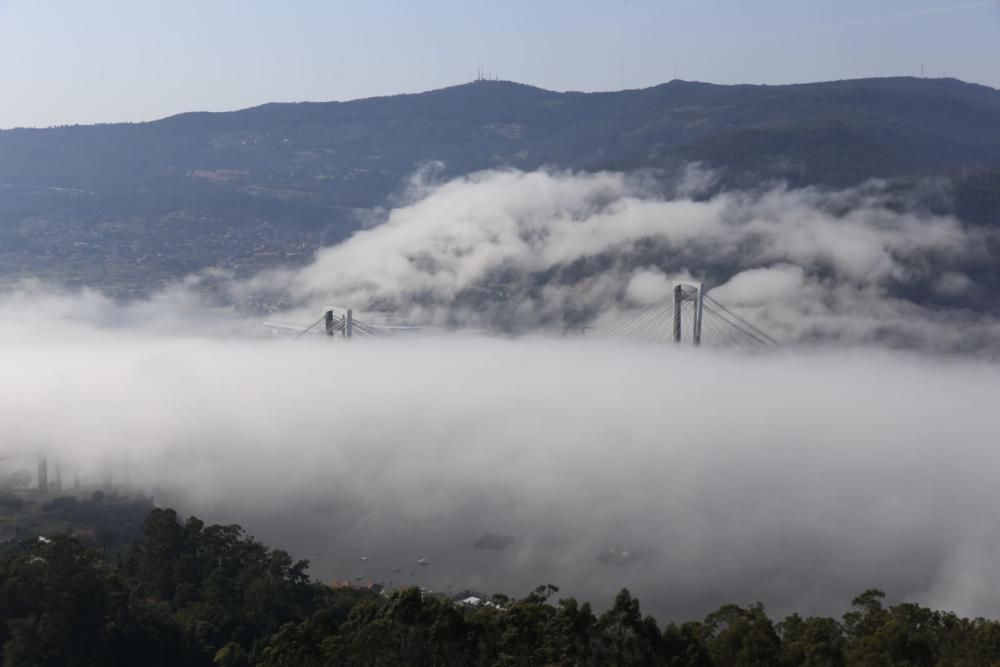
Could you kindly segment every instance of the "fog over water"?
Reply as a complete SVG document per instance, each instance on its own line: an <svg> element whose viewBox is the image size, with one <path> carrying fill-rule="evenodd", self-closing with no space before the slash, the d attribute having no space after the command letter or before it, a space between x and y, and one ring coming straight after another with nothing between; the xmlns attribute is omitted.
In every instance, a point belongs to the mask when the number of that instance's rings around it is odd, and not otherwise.
<svg viewBox="0 0 1000 667"><path fill-rule="evenodd" d="M774 612L839 612L865 587L969 614L1000 614L1000 595L981 583L1000 577L999 449L1000 368L990 358L996 322L988 313L948 304L949 294L975 295L985 236L951 218L888 205L878 186L850 192L784 191L690 199L697 173L669 197L634 176L493 172L438 185L422 184L380 224L321 254L313 266L227 285L233 295L266 289L284 293L296 309L281 316L308 324L325 304L354 305L373 319L390 304L400 318L483 327L510 317L523 324L520 336L434 334L386 339L269 338L258 321L222 316L205 305L194 278L145 303L116 304L93 292L69 293L30 283L0 298L0 406L0 453L30 458L41 449L94 480L107 459L137 487L156 491L157 500L215 521L242 523L257 537L312 561L312 574L323 579L369 579L518 595L547 582L603 607L625 585L662 618L699 616L725 602L763 601ZM679 277L721 277L712 294L787 343L768 353L668 346L590 336L542 335L569 313L591 312L597 324L658 298ZM502 272L508 297L445 311L467 289L488 282ZM920 305L899 295L901 284L939 289L943 305ZM593 260L539 288L530 276ZM486 533L514 538L504 549L472 547Z"/></svg>

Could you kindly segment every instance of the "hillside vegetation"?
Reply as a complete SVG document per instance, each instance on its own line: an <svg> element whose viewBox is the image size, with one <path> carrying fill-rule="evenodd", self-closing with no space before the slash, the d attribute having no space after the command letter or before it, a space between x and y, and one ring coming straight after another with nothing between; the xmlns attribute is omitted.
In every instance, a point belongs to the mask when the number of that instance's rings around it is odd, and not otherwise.
<svg viewBox="0 0 1000 667"><path fill-rule="evenodd" d="M0 130L0 264L9 280L31 275L128 292L211 266L247 273L278 264L302 264L319 245L335 243L363 225L365 209L390 203L416 168L440 161L444 178L490 168L604 170L654 169L666 178L685 163L700 162L718 171L720 187L748 187L779 179L793 185L849 186L870 178L917 179L931 177L956 180L953 208L980 223L995 223L1000 180L1000 91L951 79L886 78L781 86L745 85L728 86L676 81L646 89L604 93L558 93L516 83L485 81L417 94L327 103L270 104L228 113L187 113L150 123Z"/></svg>
<svg viewBox="0 0 1000 667"><path fill-rule="evenodd" d="M778 621L770 618L761 604L725 605L701 619L663 623L642 614L639 600L623 589L603 612L572 598L558 598L556 586L541 586L519 600L496 594L489 605L465 604L408 587L382 596L367 590L328 587L307 577L307 563L258 543L236 526L206 525L194 517L182 522L172 510L153 509L146 520L141 538L113 562L69 537L23 542L0 550L0 641L3 667L111 665L261 665L307 667L329 665L654 665L719 667L805 665L992 665L1000 653L1000 622L969 618L908 603L885 606L883 593L873 589L860 594L842 617L800 617L797 613Z"/></svg>

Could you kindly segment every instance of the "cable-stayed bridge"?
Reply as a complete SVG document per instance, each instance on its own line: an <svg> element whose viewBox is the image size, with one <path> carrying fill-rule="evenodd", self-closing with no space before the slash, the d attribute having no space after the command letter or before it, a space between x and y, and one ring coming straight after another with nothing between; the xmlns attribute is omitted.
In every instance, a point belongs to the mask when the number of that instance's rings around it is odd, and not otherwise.
<svg viewBox="0 0 1000 667"><path fill-rule="evenodd" d="M354 318L352 310L348 309L338 316L333 309L324 312L324 316L299 333L298 336L307 335L314 331L318 333L321 332L327 336L340 336L345 338L385 336L392 334L391 329L370 325ZM321 329L319 324L324 324Z"/></svg>
<svg viewBox="0 0 1000 667"><path fill-rule="evenodd" d="M755 349L771 347L778 344L774 339L747 320L706 294L701 283L683 281L677 282L667 296L616 321L597 327L587 329L588 335L610 338L636 339L654 343L672 343ZM373 337L382 337L426 331L425 327L376 324L362 321L354 317L352 310L328 308L321 317L307 327L268 323L264 324L270 328L294 331L298 337L313 334L347 339Z"/></svg>
<svg viewBox="0 0 1000 667"><path fill-rule="evenodd" d="M688 343L697 346L705 344L715 347L735 347L751 349L772 347L778 345L776 341L744 318L733 312L705 293L701 283L687 282L677 282L666 297L620 320L594 330L597 335L612 338L629 338L662 343Z"/></svg>
<svg viewBox="0 0 1000 667"><path fill-rule="evenodd" d="M297 337L309 335L324 335L328 337L339 337L347 339L371 337L380 337L391 336L422 331L423 327L403 325L373 324L365 322L355 318L351 309L328 308L320 318L306 327L270 322L265 322L264 326L273 330L281 330L294 332Z"/></svg>

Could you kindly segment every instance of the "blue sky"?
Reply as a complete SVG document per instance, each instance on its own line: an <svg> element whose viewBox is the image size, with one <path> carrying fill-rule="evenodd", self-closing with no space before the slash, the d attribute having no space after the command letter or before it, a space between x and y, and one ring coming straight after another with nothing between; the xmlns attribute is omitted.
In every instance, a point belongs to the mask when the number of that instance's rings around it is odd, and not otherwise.
<svg viewBox="0 0 1000 667"><path fill-rule="evenodd" d="M1000 0L823 0L353 0L0 0L0 127L151 119L187 110L230 110L272 101L339 100L436 88L467 81L480 65L503 78L559 90L603 90L649 86L678 78L723 83L779 83L894 75L943 74L1000 88Z"/></svg>

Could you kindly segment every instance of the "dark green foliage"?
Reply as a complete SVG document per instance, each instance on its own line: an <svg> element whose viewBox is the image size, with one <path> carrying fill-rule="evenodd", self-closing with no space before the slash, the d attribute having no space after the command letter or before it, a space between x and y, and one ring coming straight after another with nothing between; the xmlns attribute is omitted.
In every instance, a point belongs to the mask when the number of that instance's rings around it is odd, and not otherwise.
<svg viewBox="0 0 1000 667"><path fill-rule="evenodd" d="M99 491L84 499L69 495L56 497L46 501L39 498L24 499L11 494L0 494L0 550L9 547L10 543L40 535L49 536L61 535L72 536L86 546L98 547L106 558L112 559L126 547L140 537L144 520L152 507L152 502L147 498L108 494Z"/></svg>
<svg viewBox="0 0 1000 667"><path fill-rule="evenodd" d="M744 667L762 667L780 663L782 649L780 640L771 621L764 612L763 606L759 603L744 609L736 605L726 605L709 615L703 624L705 641L713 663Z"/></svg>
<svg viewBox="0 0 1000 667"><path fill-rule="evenodd" d="M307 561L294 562L285 551L271 550L247 537L238 526L207 526L193 517L182 524L172 510L153 509L146 521L143 538L122 562L121 571L133 584L135 594L164 602L185 635L208 654L216 655L216 650L230 642L250 648L277 631L285 622L307 616L327 590L310 582L305 572ZM235 649L231 648L220 660L234 660Z"/></svg>
<svg viewBox="0 0 1000 667"><path fill-rule="evenodd" d="M173 511L155 509L145 521L142 538L114 563L69 537L25 541L0 553L0 666L7 667L126 665L201 665L217 667L322 667L327 665L388 666L542 665L551 666L644 665L672 667L808 666L845 667L849 665L974 667L1000 664L1000 621L962 618L909 603L886 607L882 591L870 590L857 597L843 619L792 615L775 624L759 603L744 607L728 603L702 620L661 626L641 611L640 602L624 589L600 615L571 597L553 601L559 590L553 585L540 586L520 600L497 595L490 606L468 607L409 587L383 598L362 590L328 588L308 580L305 562L295 562L283 551L269 549L246 536L238 526L207 526L193 517L182 522ZM53 508L74 506L74 502L56 499Z"/></svg>
<svg viewBox="0 0 1000 667"><path fill-rule="evenodd" d="M305 574L306 562L295 562L283 551L269 549L249 538L236 526L209 526L193 518L181 524L173 511L154 509L145 521L142 538L112 566L100 553L64 536L24 542L0 555L0 642L3 646L3 665L243 665L281 626L334 606L334 591L310 581ZM74 504L58 500L57 508Z"/></svg>
<svg viewBox="0 0 1000 667"><path fill-rule="evenodd" d="M4 666L34 665L77 665L92 664L107 656L106 647L101 640L104 619L109 609L114 591L113 582L107 581L101 569L99 556L70 538L58 537L47 543L37 543L32 549L11 555L2 562L3 588L0 598L0 607L7 622L4 640Z"/></svg>
<svg viewBox="0 0 1000 667"><path fill-rule="evenodd" d="M810 618L804 620L795 613L779 625L783 647L783 663L792 665L837 667L845 664L845 640L842 626L832 618Z"/></svg>

